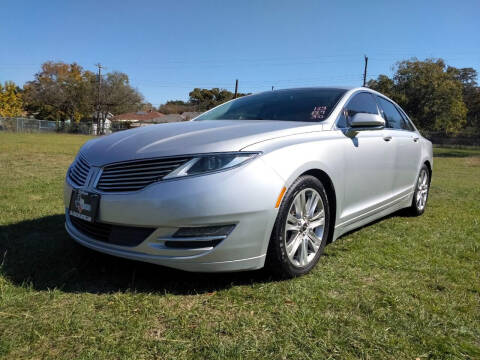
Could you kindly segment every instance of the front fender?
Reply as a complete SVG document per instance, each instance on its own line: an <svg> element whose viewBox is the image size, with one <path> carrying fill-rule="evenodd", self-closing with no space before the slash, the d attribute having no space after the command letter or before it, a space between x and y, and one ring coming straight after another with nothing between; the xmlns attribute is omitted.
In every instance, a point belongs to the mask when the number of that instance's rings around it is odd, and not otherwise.
<svg viewBox="0 0 480 360"><path fill-rule="evenodd" d="M427 160L430 164L431 168L432 171L433 169L433 147L431 142L427 139L423 137L422 138L422 157L421 155L422 160L422 164L426 162Z"/></svg>
<svg viewBox="0 0 480 360"><path fill-rule="evenodd" d="M262 160L278 174L284 181L287 188L301 175L311 170L320 170L326 173L330 178L335 190L337 209L337 217L339 213L340 215L343 202L344 176L345 169L344 152L342 144L344 140L339 136L337 132L329 131L325 131L320 133L302 135L274 141L269 141L247 147L242 150L255 151L263 151Z"/></svg>

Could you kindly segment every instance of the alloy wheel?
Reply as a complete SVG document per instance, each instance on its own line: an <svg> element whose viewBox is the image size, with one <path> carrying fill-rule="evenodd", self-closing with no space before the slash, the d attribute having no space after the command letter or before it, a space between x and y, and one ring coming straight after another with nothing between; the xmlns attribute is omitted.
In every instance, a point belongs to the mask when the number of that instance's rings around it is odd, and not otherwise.
<svg viewBox="0 0 480 360"><path fill-rule="evenodd" d="M311 188L305 188L296 195L289 209L285 226L285 239L286 251L288 258L293 265L299 267L305 267L314 259L321 245L325 226L325 211L324 204L320 195L317 191Z"/></svg>
<svg viewBox="0 0 480 360"><path fill-rule="evenodd" d="M422 211L425 207L428 195L429 185L429 183L428 174L426 169L422 169L419 176L418 180L417 185L416 199L415 199L418 210Z"/></svg>

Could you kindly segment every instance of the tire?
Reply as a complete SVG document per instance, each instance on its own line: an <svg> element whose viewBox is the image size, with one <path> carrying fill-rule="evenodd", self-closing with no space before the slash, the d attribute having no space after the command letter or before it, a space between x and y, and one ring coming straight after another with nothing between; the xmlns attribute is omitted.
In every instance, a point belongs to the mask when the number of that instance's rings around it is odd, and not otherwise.
<svg viewBox="0 0 480 360"><path fill-rule="evenodd" d="M317 263L322 254L328 238L330 227L330 213L327 193L321 181L312 176L307 175L300 177L290 186L281 203L270 241L267 256L267 267L273 272L284 278L290 278L303 275L309 272Z"/></svg>
<svg viewBox="0 0 480 360"><path fill-rule="evenodd" d="M413 216L419 216L423 214L425 210L428 198L429 191L430 187L430 173L428 167L424 164L420 170L415 183L415 189L411 205L408 209L409 214Z"/></svg>

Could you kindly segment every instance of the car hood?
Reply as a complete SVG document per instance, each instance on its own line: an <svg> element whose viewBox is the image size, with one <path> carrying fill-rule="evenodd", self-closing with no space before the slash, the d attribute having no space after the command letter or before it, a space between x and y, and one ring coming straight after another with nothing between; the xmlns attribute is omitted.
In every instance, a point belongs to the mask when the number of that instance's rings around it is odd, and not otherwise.
<svg viewBox="0 0 480 360"><path fill-rule="evenodd" d="M92 140L86 143L81 150L91 165L102 166L109 163L146 158L215 152L238 151L249 145L273 138L321 130L323 125L317 124L288 121L218 120L206 120L152 125L119 132Z"/></svg>

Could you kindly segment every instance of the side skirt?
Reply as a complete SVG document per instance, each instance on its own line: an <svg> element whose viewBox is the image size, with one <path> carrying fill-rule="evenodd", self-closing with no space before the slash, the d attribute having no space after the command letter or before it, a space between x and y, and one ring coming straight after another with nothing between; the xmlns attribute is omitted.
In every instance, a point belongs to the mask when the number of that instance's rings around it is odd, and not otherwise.
<svg viewBox="0 0 480 360"><path fill-rule="evenodd" d="M363 226L376 220L395 212L399 210L410 206L412 201L413 191L388 204L384 205L365 213L361 215L356 218L335 226L335 229L332 242L334 241L344 234L355 229Z"/></svg>

